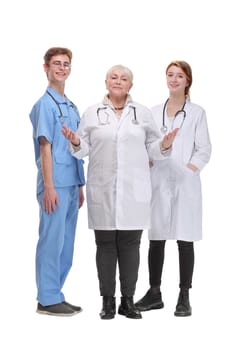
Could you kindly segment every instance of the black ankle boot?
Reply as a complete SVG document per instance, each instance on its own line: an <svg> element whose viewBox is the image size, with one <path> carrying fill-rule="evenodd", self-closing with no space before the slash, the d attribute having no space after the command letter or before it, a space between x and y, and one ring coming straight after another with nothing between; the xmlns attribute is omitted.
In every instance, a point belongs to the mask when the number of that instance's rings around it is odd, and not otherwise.
<svg viewBox="0 0 233 350"><path fill-rule="evenodd" d="M144 297L139 300L139 301L135 303L135 305L139 311L148 311L154 309L159 309L164 307L164 304L162 300L162 296L159 287L153 287L155 288L150 288L147 292Z"/></svg>
<svg viewBox="0 0 233 350"><path fill-rule="evenodd" d="M103 304L102 309L100 313L101 320L102 319L113 319L115 316L116 310L115 297L109 296L103 296Z"/></svg>
<svg viewBox="0 0 233 350"><path fill-rule="evenodd" d="M137 319L141 319L142 317L140 312L135 306L133 301L133 297L132 297L125 296L121 297L121 303L118 310L118 313L127 317L128 318Z"/></svg>
<svg viewBox="0 0 233 350"><path fill-rule="evenodd" d="M175 316L180 316L182 317L187 316L191 316L192 312L192 311L189 300L189 289L181 289L179 295L177 303L175 312L174 313Z"/></svg>

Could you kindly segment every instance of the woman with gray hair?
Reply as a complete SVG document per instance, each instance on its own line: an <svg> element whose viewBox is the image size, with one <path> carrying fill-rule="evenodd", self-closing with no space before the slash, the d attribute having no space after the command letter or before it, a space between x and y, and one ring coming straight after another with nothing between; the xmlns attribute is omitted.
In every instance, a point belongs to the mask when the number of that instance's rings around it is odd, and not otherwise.
<svg viewBox="0 0 233 350"><path fill-rule="evenodd" d="M115 65L107 73L105 82L108 92L104 97L102 102L88 108L81 119L80 125L77 134L64 126L62 131L64 136L70 141L70 150L74 157L81 159L88 155L89 159L87 178L87 190L88 222L89 228L94 230L97 249L96 254L96 262L99 281L100 293L103 298L103 306L100 315L101 319L110 319L114 318L116 311L115 295L116 281L116 269L118 263L121 294L121 302L117 313L129 318L140 319L141 314L134 304L133 300L138 276L139 260L139 249L142 230L149 228L150 218L151 183L149 165L149 156L158 159L165 159L168 153L176 134L176 130L161 139L149 109L133 101L129 93L133 83L133 75L130 69L121 65Z"/></svg>

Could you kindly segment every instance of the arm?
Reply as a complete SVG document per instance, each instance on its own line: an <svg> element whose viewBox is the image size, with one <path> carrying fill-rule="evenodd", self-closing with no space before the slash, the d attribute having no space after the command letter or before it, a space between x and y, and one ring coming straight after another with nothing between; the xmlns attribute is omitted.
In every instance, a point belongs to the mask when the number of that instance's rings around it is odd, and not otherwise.
<svg viewBox="0 0 233 350"><path fill-rule="evenodd" d="M43 203L44 209L48 215L49 214L50 214L56 210L56 206L59 205L59 199L54 187L53 180L52 158L51 145L44 137L40 137L40 154L42 170L42 174L44 183L44 188Z"/></svg>
<svg viewBox="0 0 233 350"><path fill-rule="evenodd" d="M187 165L191 170L195 171L202 170L203 168L208 162L210 158L211 154L211 144L208 129L206 115L204 110L202 110L202 112L199 117L197 121L195 133L194 146L194 151L192 157Z"/></svg>

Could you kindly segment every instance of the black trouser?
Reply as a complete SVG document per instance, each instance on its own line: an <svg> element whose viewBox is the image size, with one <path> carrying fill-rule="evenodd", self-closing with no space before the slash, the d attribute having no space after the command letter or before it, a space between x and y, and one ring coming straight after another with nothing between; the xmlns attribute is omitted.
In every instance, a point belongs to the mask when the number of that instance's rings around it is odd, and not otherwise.
<svg viewBox="0 0 233 350"><path fill-rule="evenodd" d="M109 231L103 230L95 230L95 238L97 247L96 256L96 262L99 281L100 293L103 296L115 296L116 278L116 271L117 263L118 261L121 292L122 296L133 296L135 292L138 275L139 263L140 258L139 251L142 230L128 230L124 231L120 230Z"/></svg>
<svg viewBox="0 0 233 350"><path fill-rule="evenodd" d="M150 242L148 258L149 272L149 281L151 287L156 287L161 285L161 280L164 261L165 250L165 246L166 240L151 240ZM180 281L179 288L192 288L192 280L194 265L194 247L193 242L179 241L177 241L179 253L179 263Z"/></svg>

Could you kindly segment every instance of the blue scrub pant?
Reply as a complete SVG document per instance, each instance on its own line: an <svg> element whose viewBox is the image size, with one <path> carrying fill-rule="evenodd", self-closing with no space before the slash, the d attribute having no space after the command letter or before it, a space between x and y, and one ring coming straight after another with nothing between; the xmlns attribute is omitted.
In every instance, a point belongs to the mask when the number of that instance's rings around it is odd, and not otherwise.
<svg viewBox="0 0 233 350"><path fill-rule="evenodd" d="M39 238L36 251L36 281L38 293L37 298L38 302L44 306L55 304L62 302L66 299L61 291L67 276L72 265L74 245L76 226L78 214L78 195L79 191L77 186L71 186L73 187L56 188L60 203L55 212L49 215L43 210L43 193L38 195L38 200L40 208Z"/></svg>

